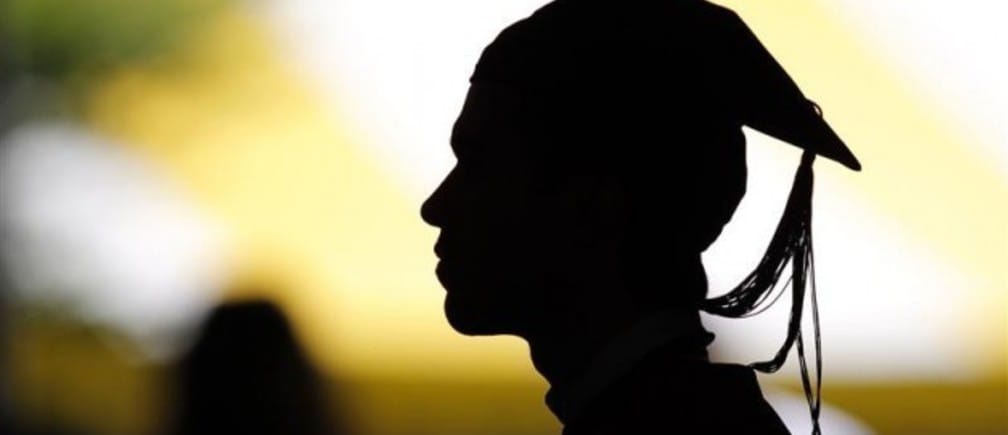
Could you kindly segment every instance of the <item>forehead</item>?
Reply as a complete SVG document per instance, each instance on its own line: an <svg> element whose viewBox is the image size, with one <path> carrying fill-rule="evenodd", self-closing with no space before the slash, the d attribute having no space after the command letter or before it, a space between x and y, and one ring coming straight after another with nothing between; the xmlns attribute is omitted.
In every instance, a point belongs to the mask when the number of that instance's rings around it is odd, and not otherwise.
<svg viewBox="0 0 1008 435"><path fill-rule="evenodd" d="M462 111L452 130L451 144L456 155L460 157L467 154L503 151L497 148L504 148L511 151L528 151L537 144L541 145L546 132L543 128L542 104L528 94L506 85L474 83L469 89Z"/></svg>

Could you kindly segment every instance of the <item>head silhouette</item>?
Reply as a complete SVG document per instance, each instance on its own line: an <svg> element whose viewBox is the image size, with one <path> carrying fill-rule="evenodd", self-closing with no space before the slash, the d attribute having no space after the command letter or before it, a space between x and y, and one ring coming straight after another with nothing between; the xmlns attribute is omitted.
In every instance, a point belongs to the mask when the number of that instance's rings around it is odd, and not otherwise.
<svg viewBox="0 0 1008 435"><path fill-rule="evenodd" d="M744 195L746 179L744 124L857 169L858 162L736 14L704 1L661 2L629 1L614 9L608 1L556 0L501 32L482 54L471 79L471 87L450 141L458 163L421 209L424 220L442 230L436 249L441 260L437 274L447 291L446 314L453 327L466 334L529 333L567 315L597 316L617 312L638 313L675 305L698 309L705 299L707 288L700 255L718 236Z"/></svg>
<svg viewBox="0 0 1008 435"><path fill-rule="evenodd" d="M449 322L460 332L474 334L511 333L527 335L569 316L630 315L671 305L693 306L705 296L706 286L699 254L713 241L743 195L745 175L744 144L739 123L719 113L709 94L683 84L699 72L676 67L679 60L665 39L646 32L667 28L664 24L636 34L603 35L591 28L605 22L622 25L646 15L632 8L566 7L568 2L554 2L503 31L483 53L471 80L472 84L450 141L458 163L421 209L424 220L442 230L436 249L441 260L437 273L447 292L445 307ZM715 145L701 147L691 146L701 138ZM652 55L659 48L665 56Z"/></svg>

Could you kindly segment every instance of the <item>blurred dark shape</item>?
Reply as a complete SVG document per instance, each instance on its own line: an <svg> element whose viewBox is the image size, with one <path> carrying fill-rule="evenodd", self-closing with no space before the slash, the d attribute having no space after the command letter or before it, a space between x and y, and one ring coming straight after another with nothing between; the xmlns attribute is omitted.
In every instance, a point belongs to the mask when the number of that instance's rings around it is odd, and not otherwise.
<svg viewBox="0 0 1008 435"><path fill-rule="evenodd" d="M96 435L92 432L88 432L77 428L73 429L63 427L57 424L51 424L37 423L27 424L11 415L8 421L0 423L0 434L5 435Z"/></svg>
<svg viewBox="0 0 1008 435"><path fill-rule="evenodd" d="M302 350L281 310L269 301L249 301L220 306L213 311L191 350L181 360L176 394L177 414L169 433L176 435L246 434L251 435L315 435L343 433L328 412L321 379Z"/></svg>

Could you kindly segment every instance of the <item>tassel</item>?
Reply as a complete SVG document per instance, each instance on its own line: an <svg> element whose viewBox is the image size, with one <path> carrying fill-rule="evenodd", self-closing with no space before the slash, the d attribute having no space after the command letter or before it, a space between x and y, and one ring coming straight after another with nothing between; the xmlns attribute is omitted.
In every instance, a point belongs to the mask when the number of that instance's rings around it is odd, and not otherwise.
<svg viewBox="0 0 1008 435"><path fill-rule="evenodd" d="M770 360L749 364L753 369L766 373L777 372L786 361L789 351L796 343L801 372L803 389L809 406L813 424L813 435L820 435L819 418L821 403L821 370L822 365L818 307L813 266L811 223L811 211L813 180L812 163L815 157L814 153L807 151L803 154L782 218L775 231L767 250L757 267L737 286L725 295L705 300L701 305L701 309L711 314L732 318L743 318L759 314L774 304L790 285L792 292L792 303L786 338L774 357ZM816 356L815 367L816 379L814 389L810 380L801 325L805 295L807 288L811 294L812 321ZM791 266L791 275L787 282L777 290L777 285L788 262Z"/></svg>

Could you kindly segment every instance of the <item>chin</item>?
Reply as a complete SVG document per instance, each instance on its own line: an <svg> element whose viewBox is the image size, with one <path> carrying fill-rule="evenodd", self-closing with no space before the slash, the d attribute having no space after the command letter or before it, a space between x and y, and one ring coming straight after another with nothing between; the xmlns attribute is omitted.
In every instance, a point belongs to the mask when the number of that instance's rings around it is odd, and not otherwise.
<svg viewBox="0 0 1008 435"><path fill-rule="evenodd" d="M449 325L460 334L471 336L483 336L509 334L517 335L517 329L510 320L501 318L500 313L480 308L483 304L469 303L449 294L445 299L444 310Z"/></svg>

